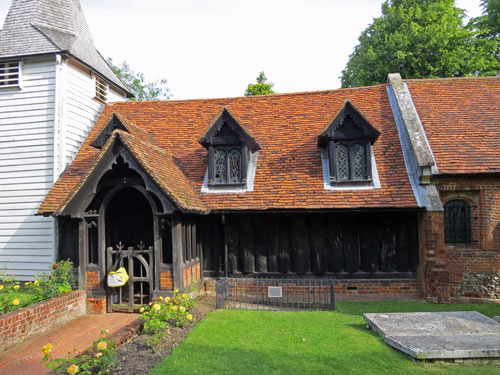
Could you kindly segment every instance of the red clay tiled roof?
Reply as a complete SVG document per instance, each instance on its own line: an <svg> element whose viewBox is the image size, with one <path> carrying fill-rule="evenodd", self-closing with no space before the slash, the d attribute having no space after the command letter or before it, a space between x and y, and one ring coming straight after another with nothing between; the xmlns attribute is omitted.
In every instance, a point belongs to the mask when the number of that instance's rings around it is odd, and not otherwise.
<svg viewBox="0 0 500 375"><path fill-rule="evenodd" d="M207 208L211 210L324 209L381 208L416 208L417 204L408 178L396 127L386 91L386 85L331 91L220 99L153 102L121 102L108 105L73 163L55 185L41 206L39 213L52 213L57 211L68 198L80 180L95 163L100 151L90 146L113 112L119 113L138 127L149 132L156 145L173 154L180 162L181 169ZM349 191L324 191L318 136L348 98L381 134L373 146L382 189ZM225 105L263 148L259 151L253 192L224 194L199 193L207 168L207 150L198 141ZM162 162L155 163L156 156L144 148L143 153L150 161L153 172L162 173Z"/></svg>
<svg viewBox="0 0 500 375"><path fill-rule="evenodd" d="M472 77L468 78L405 80L408 85L418 113L423 124L437 164L438 172L442 174L485 173L500 172L500 77Z"/></svg>

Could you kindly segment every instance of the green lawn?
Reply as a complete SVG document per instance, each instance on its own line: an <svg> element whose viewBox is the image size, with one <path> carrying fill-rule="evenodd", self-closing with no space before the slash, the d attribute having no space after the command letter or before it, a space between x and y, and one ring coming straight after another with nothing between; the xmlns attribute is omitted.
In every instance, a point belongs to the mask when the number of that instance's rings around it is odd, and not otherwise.
<svg viewBox="0 0 500 375"><path fill-rule="evenodd" d="M437 365L422 363L415 363L408 357L384 344L379 336L367 330L362 316L363 312L386 312L475 310L489 316L500 315L500 305L440 305L411 302L339 302L336 312L276 312L220 310L211 313L191 332L183 343L168 357L151 371L152 375L167 374L264 374L281 374L285 375L322 374L451 374L455 375L466 374L500 374L499 366L492 364L486 365L454 364Z"/></svg>

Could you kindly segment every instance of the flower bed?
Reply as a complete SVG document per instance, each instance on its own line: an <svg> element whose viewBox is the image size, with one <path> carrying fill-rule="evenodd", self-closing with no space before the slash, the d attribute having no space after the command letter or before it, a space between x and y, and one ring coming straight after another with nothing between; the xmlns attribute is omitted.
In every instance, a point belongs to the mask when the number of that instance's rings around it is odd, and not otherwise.
<svg viewBox="0 0 500 375"><path fill-rule="evenodd" d="M0 316L0 347L4 350L33 336L49 330L55 326L84 314L86 309L86 295L85 291L77 290L66 294L48 299L44 301L1 315Z"/></svg>

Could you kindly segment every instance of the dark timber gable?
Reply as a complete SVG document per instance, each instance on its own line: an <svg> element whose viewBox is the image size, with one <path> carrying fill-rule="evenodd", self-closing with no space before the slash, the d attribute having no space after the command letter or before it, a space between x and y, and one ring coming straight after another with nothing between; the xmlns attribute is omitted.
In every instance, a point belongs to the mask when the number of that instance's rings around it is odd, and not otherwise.
<svg viewBox="0 0 500 375"><path fill-rule="evenodd" d="M91 144L91 146L101 149L109 138L114 130L118 129L129 133L129 131L123 123L117 116L116 114L113 114L112 118Z"/></svg>
<svg viewBox="0 0 500 375"><path fill-rule="evenodd" d="M226 107L223 107L222 111L212 124L207 132L199 141L208 151L208 184L213 185L245 185L249 160L249 153L257 151L260 147L252 136L249 135L232 115Z"/></svg>
<svg viewBox="0 0 500 375"><path fill-rule="evenodd" d="M334 185L346 183L368 182L372 182L371 150L371 146L381 133L372 126L368 120L355 108L349 100L346 100L343 107L327 127L320 135L318 141L318 145L327 148L329 161L330 175L330 183Z"/></svg>

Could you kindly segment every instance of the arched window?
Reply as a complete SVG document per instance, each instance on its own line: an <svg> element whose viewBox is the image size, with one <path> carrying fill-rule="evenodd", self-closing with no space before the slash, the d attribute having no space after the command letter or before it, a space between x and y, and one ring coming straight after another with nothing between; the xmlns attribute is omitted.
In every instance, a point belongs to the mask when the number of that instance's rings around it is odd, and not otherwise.
<svg viewBox="0 0 500 375"><path fill-rule="evenodd" d="M444 205L444 225L445 243L450 244L463 245L472 243L472 231L471 208L469 203L464 200L456 199L446 202Z"/></svg>

